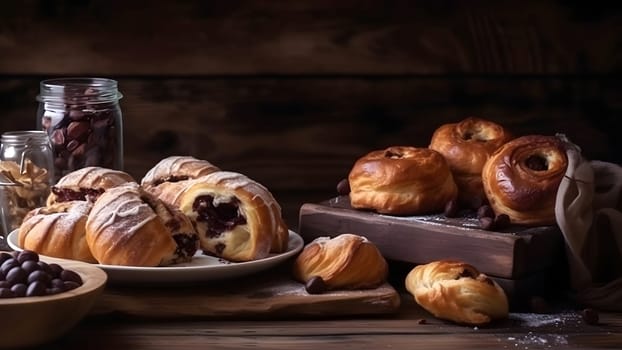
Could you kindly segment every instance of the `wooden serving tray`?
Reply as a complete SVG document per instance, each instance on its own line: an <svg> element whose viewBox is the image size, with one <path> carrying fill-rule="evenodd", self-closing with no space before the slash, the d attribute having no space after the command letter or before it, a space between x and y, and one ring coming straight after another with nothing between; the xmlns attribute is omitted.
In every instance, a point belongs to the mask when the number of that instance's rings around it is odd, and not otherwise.
<svg viewBox="0 0 622 350"><path fill-rule="evenodd" d="M420 264L443 259L454 259L464 261L473 265L481 271L498 280L509 294L523 295L527 291L537 291L547 287L546 283L553 274L557 282L560 268L565 260L563 236L556 226L536 227L511 226L503 231L488 231L480 229L475 213L467 213L457 218L447 218L443 214L401 217L385 215L351 208L348 196L341 196L318 204L307 203L301 207L299 215L299 232L306 242L321 236L333 237L342 233L355 233L365 236L376 244L385 257L392 260Z"/></svg>
<svg viewBox="0 0 622 350"><path fill-rule="evenodd" d="M332 291L319 294L307 294L304 285L293 280L286 269L282 268L251 277L191 285L169 286L108 286L92 310L91 315L98 315L116 313L138 317L161 318L195 317L206 318L261 318L286 317L290 318L359 315L390 314L399 309L400 299L398 292L387 283L375 289L347 291Z"/></svg>

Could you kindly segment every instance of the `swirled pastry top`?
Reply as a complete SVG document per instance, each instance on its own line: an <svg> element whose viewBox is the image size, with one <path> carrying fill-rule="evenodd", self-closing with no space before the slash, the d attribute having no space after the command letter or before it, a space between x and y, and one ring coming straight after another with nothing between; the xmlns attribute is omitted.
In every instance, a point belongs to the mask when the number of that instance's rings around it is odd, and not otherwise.
<svg viewBox="0 0 622 350"><path fill-rule="evenodd" d="M446 158L454 176L459 175L468 175L475 174L479 176L485 163L493 152L512 138L509 133L500 125L490 121L473 117L469 117L458 123L445 124L438 128L433 134L429 148L436 150Z"/></svg>
<svg viewBox="0 0 622 350"><path fill-rule="evenodd" d="M555 136L529 135L518 138L507 143L496 151L486 163L482 173L483 184L489 201L496 214L507 214L513 223L531 225L549 225L555 223L554 207L557 191L568 166L565 143Z"/></svg>

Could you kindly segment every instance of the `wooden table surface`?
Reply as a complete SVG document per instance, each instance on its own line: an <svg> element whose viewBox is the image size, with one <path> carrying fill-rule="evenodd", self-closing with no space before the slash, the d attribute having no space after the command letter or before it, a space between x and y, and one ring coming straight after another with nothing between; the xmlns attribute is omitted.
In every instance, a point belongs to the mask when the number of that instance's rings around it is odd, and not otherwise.
<svg viewBox="0 0 622 350"><path fill-rule="evenodd" d="M362 316L338 318L242 319L168 318L141 318L118 315L91 316L84 320L66 336L42 348L49 349L223 349L246 348L271 349L344 349L356 348L389 349L407 348L434 349L563 349L622 348L622 314L599 312L600 319L598 324L590 325L585 322L579 310L565 308L546 314L513 312L508 319L486 327L461 326L438 320L416 305L409 294L401 293L401 306L395 314L379 316Z"/></svg>

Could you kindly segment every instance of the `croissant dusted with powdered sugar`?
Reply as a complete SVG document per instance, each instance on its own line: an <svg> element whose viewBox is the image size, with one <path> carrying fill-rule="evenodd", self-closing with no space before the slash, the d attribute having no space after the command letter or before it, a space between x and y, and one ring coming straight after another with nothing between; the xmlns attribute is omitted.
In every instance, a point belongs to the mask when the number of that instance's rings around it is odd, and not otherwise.
<svg viewBox="0 0 622 350"><path fill-rule="evenodd" d="M18 231L18 240L20 248L31 250L43 255L61 258L77 260L92 263L96 262L87 244L85 234L85 224L93 204L87 201L69 201L38 208L31 211L26 215Z"/></svg>
<svg viewBox="0 0 622 350"><path fill-rule="evenodd" d="M125 172L101 167L96 167L92 166L76 170L69 173L62 177L52 188L47 200L48 206L58 202L62 202L76 200L85 200L89 199L93 201L106 190L126 183L135 182L132 176Z"/></svg>
<svg viewBox="0 0 622 350"><path fill-rule="evenodd" d="M342 234L333 238L325 237L318 238L306 245L294 263L293 272L295 278L304 284L314 277L321 277L328 289L361 289L377 287L386 281L388 273L388 266L385 259L375 245L364 237L353 234Z"/></svg>
<svg viewBox="0 0 622 350"><path fill-rule="evenodd" d="M130 183L107 190L94 203L86 223L86 237L87 243L97 261L103 264L137 266L160 266L189 261L198 249L198 236L189 219L177 209L164 203L139 187L137 183Z"/></svg>

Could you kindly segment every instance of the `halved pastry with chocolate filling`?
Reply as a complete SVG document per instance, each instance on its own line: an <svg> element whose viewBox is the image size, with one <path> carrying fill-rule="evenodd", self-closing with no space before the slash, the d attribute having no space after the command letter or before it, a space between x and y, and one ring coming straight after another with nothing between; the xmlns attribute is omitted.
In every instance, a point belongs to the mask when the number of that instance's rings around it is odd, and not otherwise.
<svg viewBox="0 0 622 350"><path fill-rule="evenodd" d="M223 171L219 171L189 182L188 186L183 188L177 200L180 210L192 220L199 234L202 250L231 261L248 261L264 258L272 251L282 252L287 249L288 239L288 230L281 216L281 208L270 192L265 187L253 180L239 173Z"/></svg>
<svg viewBox="0 0 622 350"><path fill-rule="evenodd" d="M176 208L161 201L142 189L135 183L128 183L108 190L101 195L94 204L86 223L86 237L87 243L94 257L102 264L136 266L161 266L190 261L199 247L198 236L190 220Z"/></svg>
<svg viewBox="0 0 622 350"><path fill-rule="evenodd" d="M60 179L56 185L52 186L50 194L47 199L47 206L57 203L77 200L89 200L94 201L106 190L130 182L136 182L131 175L125 172L101 167L85 167L67 174Z"/></svg>

